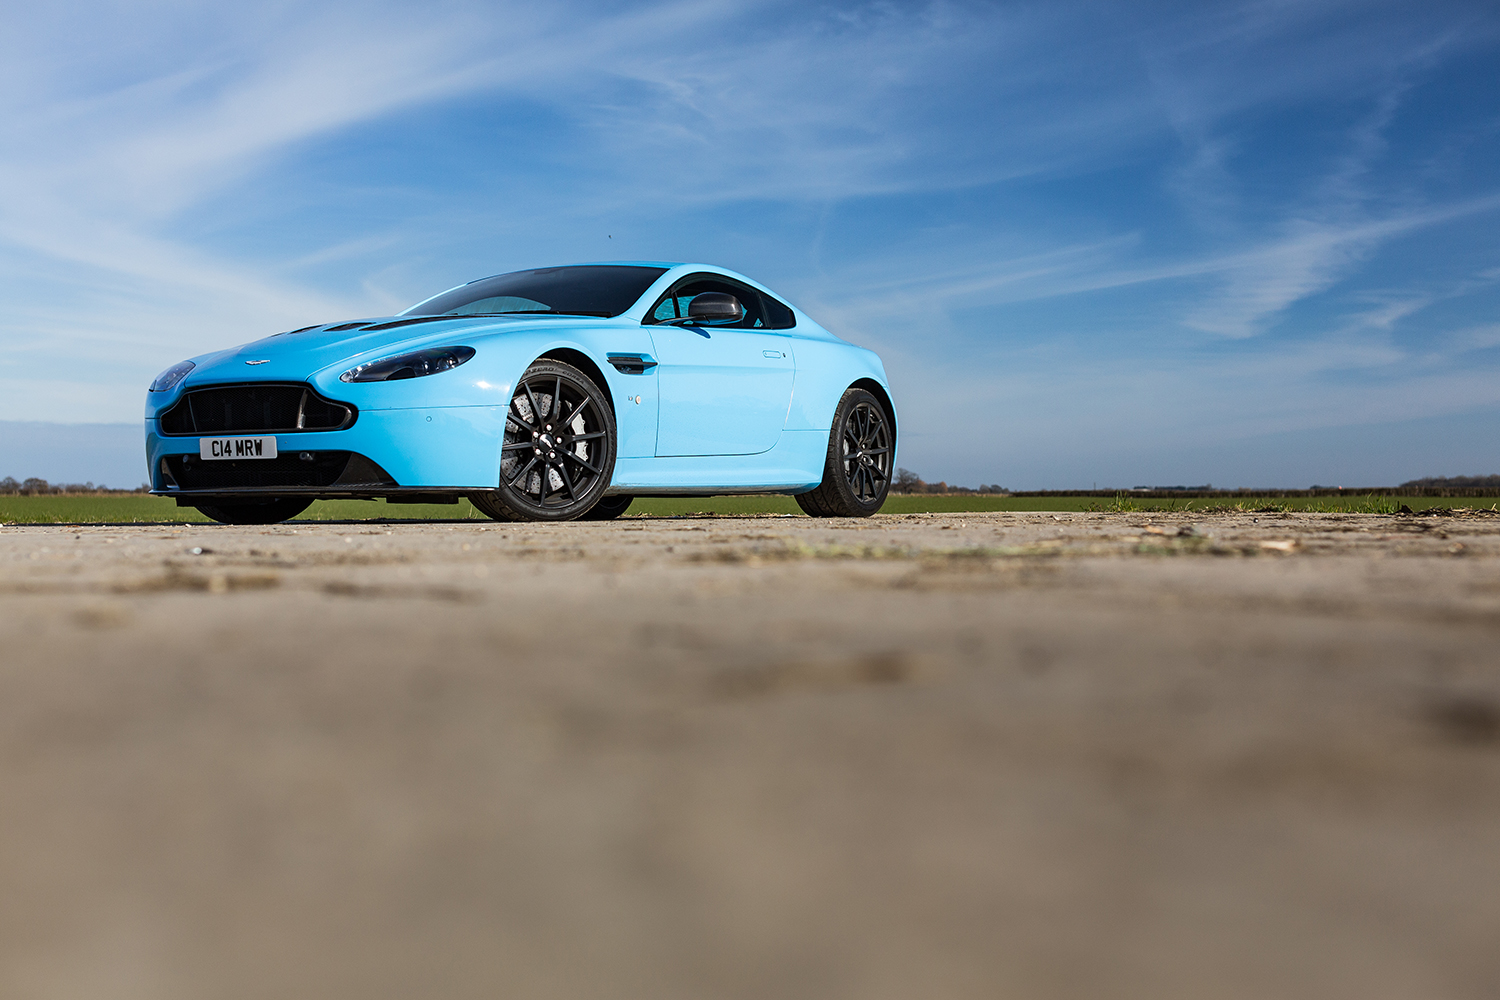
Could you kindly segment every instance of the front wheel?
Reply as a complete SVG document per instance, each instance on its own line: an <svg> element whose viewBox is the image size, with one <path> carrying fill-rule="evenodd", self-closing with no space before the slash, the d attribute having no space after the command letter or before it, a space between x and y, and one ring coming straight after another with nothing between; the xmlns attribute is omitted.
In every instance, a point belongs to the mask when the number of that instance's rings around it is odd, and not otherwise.
<svg viewBox="0 0 1500 1000"><path fill-rule="evenodd" d="M599 501L611 481L616 452L616 429L613 411L605 395L583 371L560 361L542 360L532 364L520 380L509 407L502 444L498 489L469 497L479 510L500 521L566 521L584 516Z"/></svg>
<svg viewBox="0 0 1500 1000"><path fill-rule="evenodd" d="M222 523L240 525L257 525L279 523L300 514L312 504L311 499L278 498L266 501L217 504L213 505L199 504L197 509L212 520Z"/></svg>
<svg viewBox="0 0 1500 1000"><path fill-rule="evenodd" d="M794 497L804 512L817 517L865 517L876 513L883 504L889 489L894 451L894 427L880 401L866 389L850 388L844 394L835 412L822 482L815 490Z"/></svg>

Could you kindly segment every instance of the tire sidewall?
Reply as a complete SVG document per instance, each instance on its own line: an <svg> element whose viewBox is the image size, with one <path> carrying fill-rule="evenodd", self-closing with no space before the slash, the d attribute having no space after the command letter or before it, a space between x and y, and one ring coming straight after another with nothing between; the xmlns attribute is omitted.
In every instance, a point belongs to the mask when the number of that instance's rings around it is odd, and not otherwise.
<svg viewBox="0 0 1500 1000"><path fill-rule="evenodd" d="M635 496L606 496L597 501L587 512L579 517L580 520L612 520L621 516L634 501Z"/></svg>

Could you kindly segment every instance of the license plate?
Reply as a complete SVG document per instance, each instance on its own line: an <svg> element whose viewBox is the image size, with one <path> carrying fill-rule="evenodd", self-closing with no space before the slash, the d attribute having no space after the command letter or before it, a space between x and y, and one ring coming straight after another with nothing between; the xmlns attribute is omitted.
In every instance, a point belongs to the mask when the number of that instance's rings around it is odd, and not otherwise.
<svg viewBox="0 0 1500 1000"><path fill-rule="evenodd" d="M200 438L200 458L206 460L273 459L277 457L277 440L275 436L259 436L257 437L226 437Z"/></svg>

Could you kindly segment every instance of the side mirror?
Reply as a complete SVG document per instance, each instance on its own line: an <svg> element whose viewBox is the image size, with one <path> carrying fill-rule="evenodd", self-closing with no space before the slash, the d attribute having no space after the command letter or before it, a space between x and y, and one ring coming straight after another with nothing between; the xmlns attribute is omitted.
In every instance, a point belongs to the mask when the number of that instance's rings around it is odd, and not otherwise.
<svg viewBox="0 0 1500 1000"><path fill-rule="evenodd" d="M732 321L741 319L745 314L743 307L736 297L728 293L704 292L694 297L690 302L688 310L688 317L693 320L714 321L728 320Z"/></svg>

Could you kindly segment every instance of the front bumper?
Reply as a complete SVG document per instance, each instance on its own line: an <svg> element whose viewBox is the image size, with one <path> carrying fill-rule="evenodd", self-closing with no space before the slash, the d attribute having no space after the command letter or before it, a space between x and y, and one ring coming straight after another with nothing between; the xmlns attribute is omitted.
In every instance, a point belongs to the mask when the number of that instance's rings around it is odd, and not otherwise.
<svg viewBox="0 0 1500 1000"><path fill-rule="evenodd" d="M277 451L288 459L265 460L287 470L282 477L272 468L249 461L225 463L244 468L215 472L210 482L181 472L198 460L200 436L163 435L155 418L146 420L146 449L152 493L191 499L234 496L309 496L327 498L403 497L415 494L456 495L497 488L506 406L465 406L412 409L361 410L357 423L345 430L277 434ZM327 475L339 452L350 454L346 464Z"/></svg>

